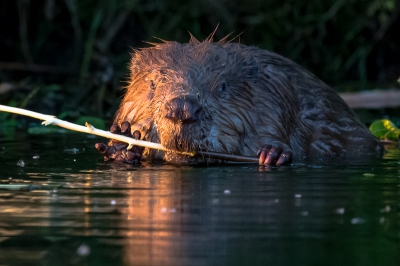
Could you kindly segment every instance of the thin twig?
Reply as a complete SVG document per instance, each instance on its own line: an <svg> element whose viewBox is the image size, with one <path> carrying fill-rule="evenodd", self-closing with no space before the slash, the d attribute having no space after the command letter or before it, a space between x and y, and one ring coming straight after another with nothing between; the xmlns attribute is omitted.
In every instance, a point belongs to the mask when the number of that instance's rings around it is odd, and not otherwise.
<svg viewBox="0 0 400 266"><path fill-rule="evenodd" d="M35 118L41 120L45 120L41 123L46 126L51 125L57 126L71 130L99 136L124 142L129 144L128 149L134 146L138 146L145 147L153 149L166 151L170 151L172 150L165 148L162 144L138 140L125 136L111 133L112 132L97 129L88 123L84 126L79 125L62 120L56 118L55 116L43 114L19 108L0 105L0 111L8 112ZM208 158L224 160L228 161L247 162L258 163L258 158L253 157L243 156L228 154L223 154L215 152L202 151L192 152L188 152L172 151L177 153L186 155L191 156L196 156Z"/></svg>
<svg viewBox="0 0 400 266"><path fill-rule="evenodd" d="M27 116L41 120L45 120L41 123L46 126L49 125L53 125L57 126L71 130L91 134L101 136L107 138L118 140L129 144L128 149L135 145L136 146L146 147L154 149L167 151L169 150L162 145L158 143L149 142L140 140L136 140L132 138L126 136L110 133L112 132L97 129L88 123L86 123L86 127L58 119L55 116L43 114L19 108L0 105L0 111L8 112L22 115ZM194 153L184 152L178 152L183 154L188 155L194 156Z"/></svg>

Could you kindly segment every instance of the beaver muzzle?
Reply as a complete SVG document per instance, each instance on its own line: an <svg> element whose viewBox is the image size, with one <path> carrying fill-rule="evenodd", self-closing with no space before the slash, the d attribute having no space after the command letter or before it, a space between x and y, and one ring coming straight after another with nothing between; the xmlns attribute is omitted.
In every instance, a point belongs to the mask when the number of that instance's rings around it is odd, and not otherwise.
<svg viewBox="0 0 400 266"><path fill-rule="evenodd" d="M203 108L195 96L189 95L182 96L178 96L171 99L165 104L164 113L164 117L169 120L175 123L186 124L190 124L196 122L199 118L199 116Z"/></svg>

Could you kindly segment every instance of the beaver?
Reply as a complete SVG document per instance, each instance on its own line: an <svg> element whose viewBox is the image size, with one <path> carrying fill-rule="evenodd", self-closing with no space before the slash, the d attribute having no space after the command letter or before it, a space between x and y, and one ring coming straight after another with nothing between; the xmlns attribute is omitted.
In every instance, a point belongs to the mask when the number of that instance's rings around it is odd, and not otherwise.
<svg viewBox="0 0 400 266"><path fill-rule="evenodd" d="M314 75L290 60L275 53L255 47L227 41L214 42L209 38L201 42L192 36L189 42L183 44L171 41L165 41L133 52L130 67L130 76L125 95L119 108L116 112L111 132L159 143L172 150L188 152L202 150L246 156L258 156L260 165L275 166L287 165L308 158L337 158L345 160L381 153L385 150L382 145L334 90ZM158 159L173 163L206 163L213 160L206 157L192 157L176 153L144 149L135 146L127 151L127 144L112 140L106 145L98 142L95 147L108 159L132 163L139 162L141 158Z"/></svg>

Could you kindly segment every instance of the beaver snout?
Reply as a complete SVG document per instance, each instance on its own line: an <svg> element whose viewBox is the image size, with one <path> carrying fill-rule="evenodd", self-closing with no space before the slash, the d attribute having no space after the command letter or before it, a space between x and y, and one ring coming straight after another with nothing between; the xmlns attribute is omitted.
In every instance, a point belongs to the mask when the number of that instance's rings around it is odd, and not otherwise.
<svg viewBox="0 0 400 266"><path fill-rule="evenodd" d="M195 96L187 95L179 96L175 97L168 101L165 105L164 114L166 118L174 122L174 123L189 124L193 123L197 121L202 110L202 107Z"/></svg>

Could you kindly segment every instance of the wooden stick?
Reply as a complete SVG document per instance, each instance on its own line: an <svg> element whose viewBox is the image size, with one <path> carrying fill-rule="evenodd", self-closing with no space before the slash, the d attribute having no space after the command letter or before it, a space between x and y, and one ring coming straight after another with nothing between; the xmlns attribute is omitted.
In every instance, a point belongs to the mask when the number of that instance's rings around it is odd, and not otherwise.
<svg viewBox="0 0 400 266"><path fill-rule="evenodd" d="M46 126L49 125L54 125L71 130L104 137L106 138L118 140L129 144L128 149L134 146L138 146L145 147L158 150L169 151L178 153L190 156L197 156L215 159L230 161L245 162L258 163L258 158L252 157L218 153L216 152L203 151L191 152L187 152L173 151L169 149L158 143L149 142L140 140L136 140L132 138L125 136L111 133L111 132L98 129L86 122L86 127L55 118L55 116L43 114L19 108L0 105L0 111L8 112L31 117L36 119L43 120L42 124Z"/></svg>
<svg viewBox="0 0 400 266"><path fill-rule="evenodd" d="M86 127L55 118L55 116L42 114L37 112L29 111L24 109L0 105L0 111L3 111L18 114L35 118L41 120L45 120L41 123L46 126L49 125L53 125L57 126L71 130L100 136L107 138L118 140L129 144L128 149L135 145L136 146L146 147L159 150L169 150L162 145L158 143L149 142L140 140L136 140L132 138L126 136L110 133L112 132L97 129L88 123L86 123ZM184 152L179 152L187 155L194 156L194 153Z"/></svg>
<svg viewBox="0 0 400 266"><path fill-rule="evenodd" d="M229 154L224 154L215 152L203 151L199 151L195 153L195 156L199 156L207 158L218 159L229 161L241 162L258 163L259 161L259 159L255 157L244 156Z"/></svg>

